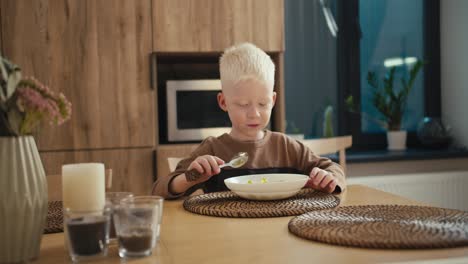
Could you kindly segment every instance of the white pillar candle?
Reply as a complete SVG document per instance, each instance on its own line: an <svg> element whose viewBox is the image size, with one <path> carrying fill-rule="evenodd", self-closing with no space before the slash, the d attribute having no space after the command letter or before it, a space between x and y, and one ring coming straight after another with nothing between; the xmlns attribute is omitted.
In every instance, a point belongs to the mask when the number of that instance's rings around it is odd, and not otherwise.
<svg viewBox="0 0 468 264"><path fill-rule="evenodd" d="M64 208L69 208L72 210L98 210L103 209L105 202L105 168L103 163L81 163L79 164L68 164L62 166L62 188L63 204Z"/></svg>

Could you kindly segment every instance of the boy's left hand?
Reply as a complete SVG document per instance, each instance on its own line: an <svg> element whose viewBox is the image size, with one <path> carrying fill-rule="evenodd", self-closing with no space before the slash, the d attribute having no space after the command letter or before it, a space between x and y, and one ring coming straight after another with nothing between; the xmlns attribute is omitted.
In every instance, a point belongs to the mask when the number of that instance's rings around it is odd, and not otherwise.
<svg viewBox="0 0 468 264"><path fill-rule="evenodd" d="M317 167L315 167L315 169L314 167L310 173L309 178L309 179L305 186L316 190L323 191L328 193L332 193L337 185L337 181L333 175L333 174L327 171L321 169Z"/></svg>

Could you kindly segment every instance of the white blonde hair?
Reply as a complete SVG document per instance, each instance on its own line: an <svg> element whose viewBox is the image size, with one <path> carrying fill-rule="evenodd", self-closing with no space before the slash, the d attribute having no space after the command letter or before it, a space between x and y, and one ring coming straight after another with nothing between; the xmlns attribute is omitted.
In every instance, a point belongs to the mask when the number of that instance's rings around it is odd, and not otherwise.
<svg viewBox="0 0 468 264"><path fill-rule="evenodd" d="M234 85L239 81L250 78L254 78L267 84L271 84L272 88L274 83L275 66L270 57L261 49L250 43L243 43L238 45L233 46L226 49L220 59L220 76L223 89L230 86Z"/></svg>

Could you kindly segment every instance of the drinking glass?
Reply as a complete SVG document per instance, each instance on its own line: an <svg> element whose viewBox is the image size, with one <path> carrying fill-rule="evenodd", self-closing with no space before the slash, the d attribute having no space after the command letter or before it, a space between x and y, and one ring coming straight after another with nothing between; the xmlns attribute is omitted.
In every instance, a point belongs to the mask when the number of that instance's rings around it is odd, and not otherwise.
<svg viewBox="0 0 468 264"><path fill-rule="evenodd" d="M162 215L163 198L156 196L136 196L122 199L118 208L114 213L114 218L119 245L119 256L126 258L129 257L141 257L151 255L153 248L157 245L158 235L160 229L161 213Z"/></svg>
<svg viewBox="0 0 468 264"><path fill-rule="evenodd" d="M114 243L117 241L116 236L115 226L113 216L115 211L118 210L118 204L119 206L121 200L126 198L133 197L133 193L129 192L106 192L105 194L106 202L106 206L108 206L112 209L111 213L110 226L109 241L110 243Z"/></svg>
<svg viewBox="0 0 468 264"><path fill-rule="evenodd" d="M73 262L86 261L107 256L111 209L107 207L103 209L99 210L80 211L67 208L64 209L64 228L66 229L67 241L70 256Z"/></svg>

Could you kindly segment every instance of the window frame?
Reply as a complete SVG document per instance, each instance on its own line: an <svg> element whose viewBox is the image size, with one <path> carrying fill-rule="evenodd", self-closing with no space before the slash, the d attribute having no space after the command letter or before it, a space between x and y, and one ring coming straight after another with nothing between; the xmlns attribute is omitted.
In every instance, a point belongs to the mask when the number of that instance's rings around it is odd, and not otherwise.
<svg viewBox="0 0 468 264"><path fill-rule="evenodd" d="M359 0L342 0L337 2L337 23L339 28L339 32L337 38L337 44L338 108L338 131L340 135L353 135L353 145L352 150L373 150L386 148L386 133L361 133L361 116L348 112L345 103L345 98L349 95L353 95L356 104L360 105L361 100L360 95L361 84L360 79L360 36L361 34L359 22ZM424 0L423 20L424 30L423 34L424 50L424 59L429 63L424 66L424 78L423 82L424 96L424 116L437 117L441 117L441 87L440 54L440 0ZM421 147L421 143L417 139L416 132L408 131L407 147L412 148L416 148Z"/></svg>

